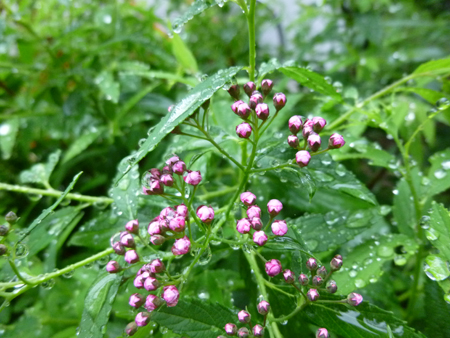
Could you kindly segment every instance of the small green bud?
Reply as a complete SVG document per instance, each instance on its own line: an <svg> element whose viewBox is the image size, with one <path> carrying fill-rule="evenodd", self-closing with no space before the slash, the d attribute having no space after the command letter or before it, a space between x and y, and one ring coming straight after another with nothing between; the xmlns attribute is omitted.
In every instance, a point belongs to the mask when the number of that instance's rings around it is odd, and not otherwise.
<svg viewBox="0 0 450 338"><path fill-rule="evenodd" d="M6 236L8 234L9 230L9 226L7 225L0 225L0 236Z"/></svg>
<svg viewBox="0 0 450 338"><path fill-rule="evenodd" d="M18 217L17 216L14 212L11 211L6 214L5 219L8 223L12 225L13 224L17 221Z"/></svg>
<svg viewBox="0 0 450 338"><path fill-rule="evenodd" d="M6 254L8 250L8 249L4 244L0 244L0 256L2 256Z"/></svg>

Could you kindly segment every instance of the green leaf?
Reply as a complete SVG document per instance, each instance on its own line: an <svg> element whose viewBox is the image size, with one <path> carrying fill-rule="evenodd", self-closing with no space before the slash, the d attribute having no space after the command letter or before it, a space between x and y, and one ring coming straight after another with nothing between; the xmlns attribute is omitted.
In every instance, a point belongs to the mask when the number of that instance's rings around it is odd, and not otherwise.
<svg viewBox="0 0 450 338"><path fill-rule="evenodd" d="M105 330L105 325L107 324L114 300L117 294L122 277L121 274L110 274L102 271L97 279L90 288L85 298L85 304L79 328L80 328L78 337L83 338L99 338L103 337Z"/></svg>
<svg viewBox="0 0 450 338"><path fill-rule="evenodd" d="M414 204L412 198L412 194L408 184L404 179L401 179L398 184L396 190L397 192L394 196L393 214L398 227L399 231L409 237L414 237L414 228L416 224L415 213L415 209Z"/></svg>
<svg viewBox="0 0 450 338"><path fill-rule="evenodd" d="M450 218L449 212L443 205L433 202L432 207L432 211L430 215L429 229L426 230L426 235L434 247L438 249L441 255L445 257L450 262Z"/></svg>
<svg viewBox="0 0 450 338"><path fill-rule="evenodd" d="M450 188L450 148L443 151L433 154L430 159L431 167L428 174L428 181L425 181L426 185L428 185L428 189L423 189L427 191L427 196L430 197L445 191Z"/></svg>
<svg viewBox="0 0 450 338"><path fill-rule="evenodd" d="M172 26L175 33L179 33L182 30L183 26L195 16L201 13L207 9L217 4L215 0L196 0L181 16L172 21Z"/></svg>
<svg viewBox="0 0 450 338"><path fill-rule="evenodd" d="M65 163L78 155L88 148L105 130L104 128L99 128L94 131L90 131L84 134L79 137L71 144L69 148L66 152L62 160L62 163Z"/></svg>
<svg viewBox="0 0 450 338"><path fill-rule="evenodd" d="M190 91L187 97L186 97L174 107L171 112L164 117L155 127L153 131L139 149L133 156L128 158L129 164L123 174L125 174L136 164L157 146L161 140L188 117L217 91L227 83L229 83L238 71L240 71L241 67L233 67L228 69L219 71L219 72L209 77Z"/></svg>
<svg viewBox="0 0 450 338"><path fill-rule="evenodd" d="M48 216L49 216L52 211L60 204L65 197L73 188L75 184L83 172L78 173L73 179L71 183L61 195L55 203L51 206L43 211L33 222L28 228L19 240L18 243L20 243L25 237L31 233L36 226L40 225L43 220Z"/></svg>
<svg viewBox="0 0 450 338"><path fill-rule="evenodd" d="M424 270L428 277L433 280L440 281L447 279L450 275L448 264L446 261L446 258L440 255L428 255L425 260Z"/></svg>
<svg viewBox="0 0 450 338"><path fill-rule="evenodd" d="M424 299L427 299L424 303L424 311L427 315L427 321L426 326L424 329L425 334L429 337L442 338L447 338L450 331L450 322L448 319L448 315L450 312L450 304L444 301L444 294L437 284L429 279L426 279L424 287Z"/></svg>
<svg viewBox="0 0 450 338"><path fill-rule="evenodd" d="M210 304L200 300L193 299L191 300L180 300L176 307L162 307L160 311L152 313L152 319L161 325L168 328L174 332L182 334L192 338L215 338L224 332L223 329L226 323L232 323L236 321L236 316L228 309L219 304Z"/></svg>
<svg viewBox="0 0 450 338"><path fill-rule="evenodd" d="M117 103L119 99L120 91L120 87L119 82L115 81L114 77L112 72L105 70L100 73L95 79L94 81L98 86L101 92L105 95L106 99L112 101L113 103Z"/></svg>
<svg viewBox="0 0 450 338"><path fill-rule="evenodd" d="M445 59L440 59L427 62L419 66L413 73L413 74L417 74L426 73L432 71L434 71L444 69L448 69L450 72L450 58L443 58Z"/></svg>
<svg viewBox="0 0 450 338"><path fill-rule="evenodd" d="M189 86L195 86L198 84L198 80L192 77L185 77L172 73L160 71L121 71L120 74L121 76L132 75L139 76L150 80L161 79L183 83ZM163 109L167 111L168 106Z"/></svg>
<svg viewBox="0 0 450 338"><path fill-rule="evenodd" d="M412 92L420 96L430 103L430 104L435 105L437 101L444 97L446 97L446 95L440 92L431 89L425 88L424 88L402 87L397 90L399 91Z"/></svg>
<svg viewBox="0 0 450 338"><path fill-rule="evenodd" d="M14 118L0 124L0 148L2 151L2 159L7 160L11 157L13 148L15 143L17 134L19 129L20 122L18 118Z"/></svg>
<svg viewBox="0 0 450 338"><path fill-rule="evenodd" d="M40 183L47 187L49 184L49 180L50 176L57 164L60 158L61 150L58 150L53 153L49 155L47 163L39 163L34 165L28 170L22 171L20 174L20 181L23 183Z"/></svg>
<svg viewBox="0 0 450 338"><path fill-rule="evenodd" d="M173 35L172 42L172 50L175 57L180 65L186 70L192 74L198 73L198 67L197 62L194 56L191 51L177 33Z"/></svg>
<svg viewBox="0 0 450 338"><path fill-rule="evenodd" d="M425 338L424 335L407 326L405 322L395 317L393 313L381 309L367 302L364 302L355 308L337 304L330 304L324 305L315 303L305 308L305 315L311 322L320 327L325 327L331 332L332 336L338 335L345 338L362 338L389 337L387 325L389 326L394 336L398 336L404 338Z"/></svg>
<svg viewBox="0 0 450 338"><path fill-rule="evenodd" d="M398 265L404 265L410 256L415 254L418 245L414 240L403 234L393 234L376 239L370 240L352 249L350 253L344 257L344 265L341 270L333 274L333 278L336 282L338 286L338 293L345 295L357 289L361 289L369 283L376 282L382 273L382 267L384 263L393 260Z"/></svg>

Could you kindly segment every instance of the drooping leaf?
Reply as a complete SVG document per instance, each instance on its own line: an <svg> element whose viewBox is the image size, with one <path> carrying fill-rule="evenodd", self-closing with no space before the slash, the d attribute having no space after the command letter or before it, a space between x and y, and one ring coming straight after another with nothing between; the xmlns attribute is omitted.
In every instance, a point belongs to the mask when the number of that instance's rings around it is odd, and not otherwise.
<svg viewBox="0 0 450 338"><path fill-rule="evenodd" d="M428 181L424 182L427 186L425 190L430 198L435 195L445 191L450 188L450 148L443 151L433 154L430 159L431 165L428 175Z"/></svg>
<svg viewBox="0 0 450 338"><path fill-rule="evenodd" d="M11 157L13 148L15 144L16 138L19 128L19 118L14 118L0 124L0 148L2 152L2 159L7 160Z"/></svg>
<svg viewBox="0 0 450 338"><path fill-rule="evenodd" d="M364 287L369 283L376 282L382 272L383 263L393 260L396 265L404 265L410 256L414 254L418 247L418 245L414 240L403 234L392 234L375 239L370 240L356 247L347 255L343 255L344 265L341 270L333 274L333 278L339 287L337 293L345 295L353 291Z"/></svg>
<svg viewBox="0 0 450 338"><path fill-rule="evenodd" d="M110 100L114 103L117 103L119 98L120 92L120 86L119 82L115 81L113 73L109 71L105 70L100 73L95 79L95 82L98 86L101 91L105 96L106 100Z"/></svg>
<svg viewBox="0 0 450 338"><path fill-rule="evenodd" d="M444 70L446 69L450 71L450 58L443 58L445 59L440 59L427 62L419 66L413 73L414 74L421 74L425 73L439 70L443 69Z"/></svg>
<svg viewBox="0 0 450 338"><path fill-rule="evenodd" d="M67 151L66 151L62 160L62 163L64 163L75 157L81 153L89 147L105 130L104 128L100 128L93 131L90 131L84 134L79 137L72 143Z"/></svg>
<svg viewBox="0 0 450 338"><path fill-rule="evenodd" d="M198 73L198 67L197 62L194 56L191 51L177 33L173 35L172 42L172 50L175 57L180 65L186 70L192 74Z"/></svg>
<svg viewBox="0 0 450 338"><path fill-rule="evenodd" d="M202 82L189 92L188 96L186 97L173 108L170 113L165 116L155 127L153 131L135 154L129 158L130 162L123 175L127 172L144 157L157 146L160 141L178 125L189 116L218 90L231 81L232 78L242 67L233 67L228 69L219 71Z"/></svg>
<svg viewBox="0 0 450 338"><path fill-rule="evenodd" d="M210 304L204 301L194 299L190 300L180 300L176 307L162 307L161 310L152 314L152 319L161 325L168 328L176 333L184 334L192 338L215 338L219 335L224 333L223 329L226 323L232 323L236 321L236 316L228 309L219 304Z"/></svg>
<svg viewBox="0 0 450 338"><path fill-rule="evenodd" d="M104 334L105 326L108 322L113 303L118 291L119 286L122 278L121 274L110 274L102 271L97 279L90 288L85 298L85 305L80 324L79 338L101 338Z"/></svg>
<svg viewBox="0 0 450 338"><path fill-rule="evenodd" d="M172 24L173 30L177 33L179 33L185 24L190 20L196 15L200 14L207 9L217 4L217 2L212 0L196 0L182 15L174 20L173 20Z"/></svg>
<svg viewBox="0 0 450 338"><path fill-rule="evenodd" d="M58 150L51 154L50 154L46 163L40 163L33 165L30 169L23 171L20 175L20 179L22 183L39 183L44 185L48 185L49 180L50 176L57 164L60 158L61 150Z"/></svg>
<svg viewBox="0 0 450 338"><path fill-rule="evenodd" d="M413 204L411 191L406 181L403 179L399 181L396 189L396 193L394 196L394 202L393 211L394 217L398 227L399 231L409 237L414 237L414 228L416 224L415 215L415 209Z"/></svg>

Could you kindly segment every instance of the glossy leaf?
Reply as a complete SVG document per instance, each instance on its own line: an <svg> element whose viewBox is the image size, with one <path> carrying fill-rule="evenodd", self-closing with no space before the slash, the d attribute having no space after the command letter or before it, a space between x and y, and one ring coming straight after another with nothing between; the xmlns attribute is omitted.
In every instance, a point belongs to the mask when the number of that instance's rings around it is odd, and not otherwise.
<svg viewBox="0 0 450 338"><path fill-rule="evenodd" d="M440 254L444 256L450 262L450 246L448 245L450 242L450 218L449 211L442 205L434 202L432 206L432 211L430 217L429 228L425 232L427 237L435 248L439 250Z"/></svg>
<svg viewBox="0 0 450 338"><path fill-rule="evenodd" d="M114 103L118 103L120 92L120 87L119 82L115 81L113 73L109 71L103 71L95 78L95 82L98 86L101 91L104 95L106 100L110 100Z"/></svg>
<svg viewBox="0 0 450 338"><path fill-rule="evenodd" d="M438 281L442 281L448 278L450 275L449 267L445 257L443 257L440 255L428 255L425 259L424 270L428 277L433 280Z"/></svg>
<svg viewBox="0 0 450 338"><path fill-rule="evenodd" d="M435 105L437 101L446 96L442 93L431 89L425 88L424 88L402 87L399 90L407 92L411 92L416 94L420 96L430 103L430 104Z"/></svg>
<svg viewBox="0 0 450 338"><path fill-rule="evenodd" d="M433 154L430 159L431 165L428 175L428 180L425 179L426 189L427 195L430 197L445 191L450 188L450 148L443 151Z"/></svg>
<svg viewBox="0 0 450 338"><path fill-rule="evenodd" d="M39 163L34 165L28 170L23 171L20 175L20 179L22 183L39 183L44 185L44 186L48 185L49 180L50 176L57 164L59 160L61 152L62 151L58 150L51 154L50 154L46 163Z"/></svg>
<svg viewBox="0 0 450 338"><path fill-rule="evenodd" d="M173 30L177 33L179 33L185 24L195 16L200 14L207 9L217 4L216 1L210 0L195 0L195 2L179 17L172 21Z"/></svg>
<svg viewBox="0 0 450 338"><path fill-rule="evenodd" d="M105 272L101 272L98 278L93 284L86 295L84 308L80 324L78 337L85 338L98 338L103 337L105 330L105 325L107 324L114 300L117 294L122 277L121 274L110 274Z"/></svg>
<svg viewBox="0 0 450 338"><path fill-rule="evenodd" d="M82 135L73 142L65 153L61 163L64 163L75 157L81 153L89 147L105 130L104 128L100 128L93 131L88 132Z"/></svg>
<svg viewBox="0 0 450 338"><path fill-rule="evenodd" d="M195 57L178 34L174 34L174 35L171 41L172 43L172 50L178 62L184 69L188 71L192 74L198 73L198 66Z"/></svg>
<svg viewBox="0 0 450 338"><path fill-rule="evenodd" d="M14 146L16 142L16 138L19 128L20 122L18 118L14 118L4 122L0 124L0 148L2 152L2 159L7 160L11 157Z"/></svg>
<svg viewBox="0 0 450 338"><path fill-rule="evenodd" d="M414 204L412 198L412 194L407 182L403 178L399 183L396 188L396 193L394 196L394 201L393 212L396 223L398 228L400 232L410 237L414 238L414 227L416 226L415 211Z"/></svg>
<svg viewBox="0 0 450 338"><path fill-rule="evenodd" d="M427 62L421 65L415 70L413 74L421 74L434 71L444 69L448 69L450 72L450 58L443 58L445 59L440 59Z"/></svg>

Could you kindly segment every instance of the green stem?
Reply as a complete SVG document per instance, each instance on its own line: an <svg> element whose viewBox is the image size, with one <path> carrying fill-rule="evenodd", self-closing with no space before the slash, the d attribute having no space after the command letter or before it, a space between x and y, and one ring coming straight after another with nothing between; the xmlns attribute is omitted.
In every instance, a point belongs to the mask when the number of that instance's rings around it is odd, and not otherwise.
<svg viewBox="0 0 450 338"><path fill-rule="evenodd" d="M275 318L270 319L274 322L283 322L288 320L294 316L299 312L305 308L308 303L305 301L306 302L302 302L294 311L289 314L288 315L276 318Z"/></svg>
<svg viewBox="0 0 450 338"><path fill-rule="evenodd" d="M273 170L282 169L286 167L292 166L296 167L295 166L293 163L289 162L284 164L272 167L256 169L253 169L249 172L253 173L269 171Z"/></svg>
<svg viewBox="0 0 450 338"><path fill-rule="evenodd" d="M34 285L34 284L29 282L28 280L23 277L17 268L17 267L13 261L12 259L8 259L9 264L11 268L19 279L24 283L27 285Z"/></svg>
<svg viewBox="0 0 450 338"><path fill-rule="evenodd" d="M256 56L256 51L255 28L255 18L256 0L250 0L250 7L249 11L247 15L247 19L249 34L249 77L250 81L255 81Z"/></svg>

